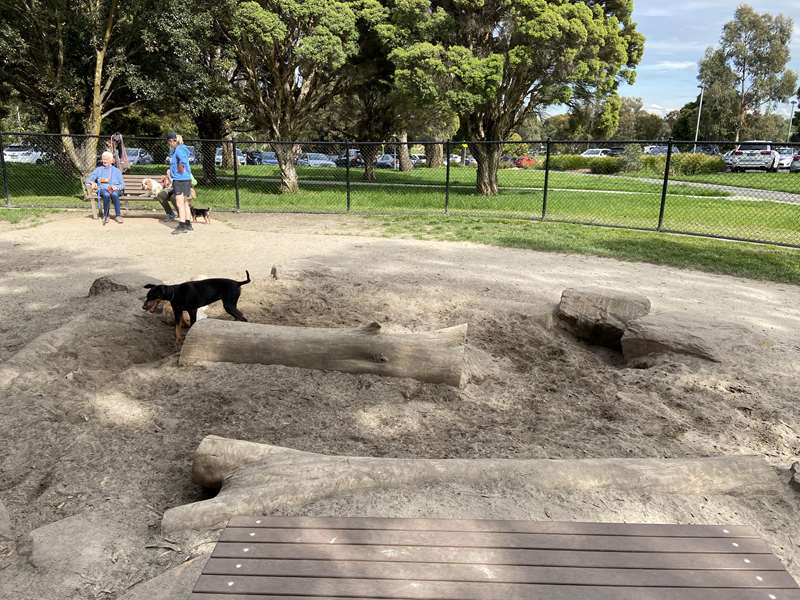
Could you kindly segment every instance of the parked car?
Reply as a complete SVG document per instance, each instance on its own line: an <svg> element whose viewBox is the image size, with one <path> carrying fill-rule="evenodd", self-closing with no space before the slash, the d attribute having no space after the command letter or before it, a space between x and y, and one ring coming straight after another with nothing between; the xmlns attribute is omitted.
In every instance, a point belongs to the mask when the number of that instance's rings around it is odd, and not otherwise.
<svg viewBox="0 0 800 600"><path fill-rule="evenodd" d="M12 144L3 149L4 160L8 162L32 164L42 164L44 156L44 153L31 147L20 144Z"/></svg>
<svg viewBox="0 0 800 600"><path fill-rule="evenodd" d="M276 153L271 151L261 152L261 165L279 165L277 158Z"/></svg>
<svg viewBox="0 0 800 600"><path fill-rule="evenodd" d="M217 147L215 154L215 166L221 166L222 164L223 151L222 147ZM240 166L246 164L246 158L244 154L241 150L237 148L236 153L237 159ZM194 162L192 159L193 151L193 147L190 146L190 163Z"/></svg>
<svg viewBox="0 0 800 600"><path fill-rule="evenodd" d="M251 150L246 152L245 153L245 161L247 165L262 165L262 152L255 150ZM216 156L215 161L216 163Z"/></svg>
<svg viewBox="0 0 800 600"><path fill-rule="evenodd" d="M646 155L667 155L668 151L668 145L651 145L643 147L643 153ZM672 154L680 154L680 151L677 147L673 145L672 150Z"/></svg>
<svg viewBox="0 0 800 600"><path fill-rule="evenodd" d="M468 154L465 158L464 163L465 166L475 166L477 165L477 161L473 156L469 155Z"/></svg>
<svg viewBox="0 0 800 600"><path fill-rule="evenodd" d="M728 169L732 170L732 167L734 158L733 153L734 155L734 150L729 150L722 155L722 159Z"/></svg>
<svg viewBox="0 0 800 600"><path fill-rule="evenodd" d="M348 155L344 154L340 155L335 161L335 165L338 167L345 167L349 164L351 167L358 166L363 166L364 162L360 154L360 151L356 149L349 149Z"/></svg>
<svg viewBox="0 0 800 600"><path fill-rule="evenodd" d="M387 168L394 169L399 166L399 160L392 154L382 154L376 161L375 166L378 168Z"/></svg>
<svg viewBox="0 0 800 600"><path fill-rule="evenodd" d="M777 172L780 156L771 141L765 141L755 140L742 143L737 146L733 153L733 159L731 165L731 170L736 171L743 171L749 169L754 169L763 170L769 172Z"/></svg>
<svg viewBox="0 0 800 600"><path fill-rule="evenodd" d="M525 169L532 168L536 163L535 159L527 155L523 155L514 160L514 164L516 167Z"/></svg>
<svg viewBox="0 0 800 600"><path fill-rule="evenodd" d="M326 154L318 153L302 153L297 161L297 165L301 166L318 167L335 167L336 163L330 160Z"/></svg>
<svg viewBox="0 0 800 600"><path fill-rule="evenodd" d="M458 154L450 154L450 164L461 164L461 156Z"/></svg>
<svg viewBox="0 0 800 600"><path fill-rule="evenodd" d="M793 156L793 160L788 170L793 173L796 172L800 172L800 149L796 149L795 155Z"/></svg>
<svg viewBox="0 0 800 600"><path fill-rule="evenodd" d="M410 154L410 159L414 167L421 167L427 165L427 160L425 155L414 154Z"/></svg>
<svg viewBox="0 0 800 600"><path fill-rule="evenodd" d="M148 165L153 163L153 156L141 148L131 147L127 148L127 152L130 165Z"/></svg>
<svg viewBox="0 0 800 600"><path fill-rule="evenodd" d="M623 156L625 151L625 147L614 147L606 149L608 150L608 156L616 157L619 156Z"/></svg>
<svg viewBox="0 0 800 600"><path fill-rule="evenodd" d="M782 147L777 149L779 155L778 166L779 169L786 169L790 168L796 153L794 148L788 147Z"/></svg>
<svg viewBox="0 0 800 600"><path fill-rule="evenodd" d="M700 145L696 147L696 153L699 153L711 156L720 156L720 150L718 146L714 145Z"/></svg>
<svg viewBox="0 0 800 600"><path fill-rule="evenodd" d="M581 156L586 157L605 157L610 155L610 150L605 148L590 148L581 153Z"/></svg>

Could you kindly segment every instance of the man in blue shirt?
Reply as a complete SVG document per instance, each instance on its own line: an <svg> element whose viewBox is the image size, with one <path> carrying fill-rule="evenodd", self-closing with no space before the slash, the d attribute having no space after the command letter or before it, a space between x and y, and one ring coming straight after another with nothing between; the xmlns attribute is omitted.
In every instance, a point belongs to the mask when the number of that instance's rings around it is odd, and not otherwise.
<svg viewBox="0 0 800 600"><path fill-rule="evenodd" d="M107 151L102 154L102 166L97 167L85 180L85 185L98 194L98 199L103 201L103 225L108 224L110 203L113 199L115 208L115 222L122 223L120 203L120 195L124 187L124 181L122 173L117 167L112 164L113 160L113 155Z"/></svg>
<svg viewBox="0 0 800 600"><path fill-rule="evenodd" d="M179 223L172 233L176 234L187 233L193 230L190 218L190 211L189 204L192 193L192 175L189 160L190 155L187 146L183 144L183 139L174 132L170 132L166 137L171 149L170 156L170 177L172 181L176 204L178 209Z"/></svg>

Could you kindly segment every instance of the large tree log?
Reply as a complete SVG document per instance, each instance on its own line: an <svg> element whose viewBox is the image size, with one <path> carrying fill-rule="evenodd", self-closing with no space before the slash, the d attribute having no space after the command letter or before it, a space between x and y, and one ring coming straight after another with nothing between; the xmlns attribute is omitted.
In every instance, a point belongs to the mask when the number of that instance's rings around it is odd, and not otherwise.
<svg viewBox="0 0 800 600"><path fill-rule="evenodd" d="M539 490L569 490L574 492L612 488L626 492L700 495L762 493L775 493L780 486L776 474L761 456L741 456L692 459L587 459L573 460L527 459L406 459L330 456L208 435L200 444L195 454L193 480L208 487L223 485L216 498L174 508L165 512L161 526L165 533L185 529L211 529L223 527L229 518L237 515L268 514L277 510L298 509L319 499L339 494L364 493L370 490L412 488L438 483L456 483L467 486L496 486L510 481Z"/></svg>
<svg viewBox="0 0 800 600"><path fill-rule="evenodd" d="M189 365L210 362L277 364L296 367L412 378L429 383L443 383L459 387L462 383L467 324L460 325L427 333L407 334L380 334L380 324L374 323L355 329L335 329L281 326L209 319L198 322L189 330L180 355L180 365Z"/></svg>

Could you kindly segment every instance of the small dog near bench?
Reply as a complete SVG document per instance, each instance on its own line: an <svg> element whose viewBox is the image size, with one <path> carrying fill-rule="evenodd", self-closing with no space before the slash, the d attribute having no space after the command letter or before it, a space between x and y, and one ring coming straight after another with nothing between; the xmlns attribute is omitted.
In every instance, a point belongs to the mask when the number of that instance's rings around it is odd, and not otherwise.
<svg viewBox="0 0 800 600"><path fill-rule="evenodd" d="M206 223L210 223L210 216L211 208L196 208L190 205L190 209L193 221L196 222L198 217L203 217Z"/></svg>

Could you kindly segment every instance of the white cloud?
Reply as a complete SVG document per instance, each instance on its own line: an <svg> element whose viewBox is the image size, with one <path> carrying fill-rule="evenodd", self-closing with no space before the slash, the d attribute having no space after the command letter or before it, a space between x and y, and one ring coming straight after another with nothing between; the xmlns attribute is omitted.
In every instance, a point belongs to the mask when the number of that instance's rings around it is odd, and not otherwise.
<svg viewBox="0 0 800 600"><path fill-rule="evenodd" d="M647 112L656 114L662 117L676 109L676 107L666 107L659 104L652 103L644 106L643 110Z"/></svg>
<svg viewBox="0 0 800 600"><path fill-rule="evenodd" d="M702 52L708 47L713 45L713 43L707 43L703 41L690 41L674 37L669 39L657 40L647 39L645 43L645 49L653 51L674 53L677 52Z"/></svg>
<svg viewBox="0 0 800 600"><path fill-rule="evenodd" d="M656 63L641 65L637 68L640 70L659 71L671 71L691 69L696 67L697 63L694 61L660 61Z"/></svg>

